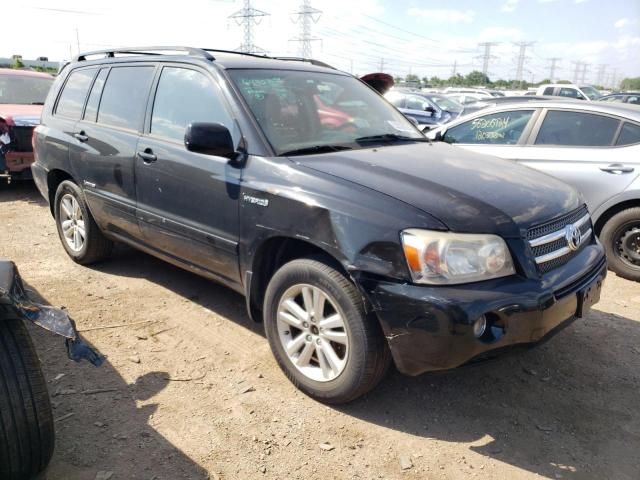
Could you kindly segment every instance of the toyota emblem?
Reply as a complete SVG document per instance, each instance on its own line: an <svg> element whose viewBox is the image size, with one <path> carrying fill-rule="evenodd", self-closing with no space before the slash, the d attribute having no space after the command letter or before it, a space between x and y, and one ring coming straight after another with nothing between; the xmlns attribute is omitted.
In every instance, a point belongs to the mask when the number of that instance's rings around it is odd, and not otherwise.
<svg viewBox="0 0 640 480"><path fill-rule="evenodd" d="M565 237L567 242L568 248L572 251L576 251L579 247L581 243L582 234L579 228L572 224L565 226Z"/></svg>

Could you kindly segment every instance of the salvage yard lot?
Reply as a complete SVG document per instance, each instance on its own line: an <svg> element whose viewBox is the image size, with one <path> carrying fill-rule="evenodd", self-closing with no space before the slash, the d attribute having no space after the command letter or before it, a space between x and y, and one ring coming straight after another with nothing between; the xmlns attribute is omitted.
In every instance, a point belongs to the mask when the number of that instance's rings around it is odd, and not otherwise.
<svg viewBox="0 0 640 480"><path fill-rule="evenodd" d="M93 480L100 471L104 478L118 479L293 478L421 479L510 478L638 479L640 464L640 285L609 275L600 302L591 313L537 349L457 371L410 378L392 372L380 386L364 398L346 406L328 407L309 399L292 386L276 366L260 326L247 319L243 298L230 290L126 247L118 247L110 261L88 268L76 265L64 253L47 207L31 182L0 187L0 256L15 260L28 286L52 304L66 306L86 339L108 359L101 369L68 361L59 346L61 339L32 328L52 397L57 434L56 452L46 479Z"/></svg>

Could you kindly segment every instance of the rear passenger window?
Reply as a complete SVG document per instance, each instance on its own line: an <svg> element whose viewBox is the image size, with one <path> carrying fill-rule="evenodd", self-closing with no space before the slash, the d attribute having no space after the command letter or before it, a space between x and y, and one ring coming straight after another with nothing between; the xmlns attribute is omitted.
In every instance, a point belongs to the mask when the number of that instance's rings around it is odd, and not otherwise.
<svg viewBox="0 0 640 480"><path fill-rule="evenodd" d="M150 66L142 67L120 67L112 68L107 79L103 90L98 113L98 123L137 131L141 123L144 113L149 90L153 77L155 67Z"/></svg>
<svg viewBox="0 0 640 480"><path fill-rule="evenodd" d="M85 110L84 119L90 121L95 122L96 120L99 102L103 87L108 73L108 69L102 69L99 73L95 80L89 96Z"/></svg>
<svg viewBox="0 0 640 480"><path fill-rule="evenodd" d="M92 80L97 69L96 68L77 70L71 73L64 87L56 108L56 114L78 120L81 116L85 100Z"/></svg>
<svg viewBox="0 0 640 480"><path fill-rule="evenodd" d="M578 91L572 88L560 88L558 95L563 97L574 98L582 98Z"/></svg>
<svg viewBox="0 0 640 480"><path fill-rule="evenodd" d="M536 139L535 145L582 146L611 146L619 124L618 120L605 116L579 112L561 111L548 111Z"/></svg>
<svg viewBox="0 0 640 480"><path fill-rule="evenodd" d="M622 128L619 135L616 145L621 146L626 145L630 145L640 143L640 125L629 123L625 123Z"/></svg>
<svg viewBox="0 0 640 480"><path fill-rule="evenodd" d="M220 123L232 131L233 127L233 121L220 98L221 92L215 83L202 73L189 69L173 67L165 67L162 71L155 98L151 122L151 134L180 142L184 141L185 128L191 123L197 122Z"/></svg>

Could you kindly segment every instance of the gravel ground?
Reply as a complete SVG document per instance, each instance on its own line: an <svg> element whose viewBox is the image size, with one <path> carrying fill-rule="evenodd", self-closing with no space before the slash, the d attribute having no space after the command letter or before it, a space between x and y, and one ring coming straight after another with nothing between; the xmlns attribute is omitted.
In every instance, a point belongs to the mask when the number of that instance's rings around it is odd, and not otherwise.
<svg viewBox="0 0 640 480"><path fill-rule="evenodd" d="M119 247L111 260L91 268L78 266L65 256L47 207L32 184L0 185L0 256L14 259L27 283L51 304L67 306L87 340L108 358L101 369L67 360L61 340L35 328L31 330L43 363L56 416L57 449L46 478L50 480L139 479L379 479L459 479L472 477L495 479L565 478L570 479L640 479L640 285L609 275L600 302L586 319L581 319L541 347L469 368L411 378L392 372L378 388L361 400L335 409L309 399L287 382L271 355L261 327L248 320L241 295L131 249ZM93 389L109 390L98 394L81 393Z"/></svg>

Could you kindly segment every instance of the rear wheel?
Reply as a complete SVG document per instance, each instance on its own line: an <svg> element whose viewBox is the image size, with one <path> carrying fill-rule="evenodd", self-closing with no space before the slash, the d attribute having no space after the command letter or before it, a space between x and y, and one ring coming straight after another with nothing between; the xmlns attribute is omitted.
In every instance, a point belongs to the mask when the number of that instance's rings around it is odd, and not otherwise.
<svg viewBox="0 0 640 480"><path fill-rule="evenodd" d="M41 371L40 363L26 328L21 319L13 318L4 318L0 310L0 477L4 480L27 480L43 470L50 461L54 447L54 426L49 398L44 377Z"/></svg>
<svg viewBox="0 0 640 480"><path fill-rule="evenodd" d="M621 277L635 281L640 281L640 207L635 207L621 211L609 219L603 227L600 235L600 239L605 248L610 269Z"/></svg>
<svg viewBox="0 0 640 480"><path fill-rule="evenodd" d="M301 259L289 262L277 271L269 283L265 297L265 329L272 350L279 365L293 384L312 397L323 402L336 404L351 401L375 387L384 376L390 363L390 353L377 320L367 317L361 296L353 284L340 272L321 261L314 259Z"/></svg>
<svg viewBox="0 0 640 480"><path fill-rule="evenodd" d="M76 184L68 180L61 183L56 192L54 210L57 228L60 239L68 255L77 263L86 265L100 261L109 256L114 244L102 234L89 211L82 192Z"/></svg>

